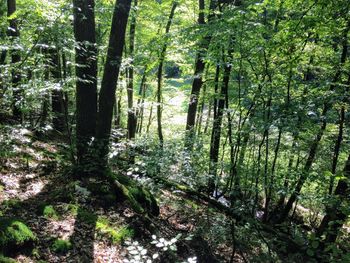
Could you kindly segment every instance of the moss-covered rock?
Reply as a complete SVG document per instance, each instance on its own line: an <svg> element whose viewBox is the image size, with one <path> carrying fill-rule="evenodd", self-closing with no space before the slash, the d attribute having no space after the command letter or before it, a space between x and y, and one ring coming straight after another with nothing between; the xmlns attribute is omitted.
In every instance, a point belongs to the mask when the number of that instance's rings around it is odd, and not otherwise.
<svg viewBox="0 0 350 263"><path fill-rule="evenodd" d="M125 176L121 175L114 175L114 183L116 187L116 192L118 197L122 198L126 198L131 204L133 208L136 212L141 213L146 212L152 215L157 216L159 215L159 207L156 200L153 195L153 194L144 188L138 185L137 182Z"/></svg>
<svg viewBox="0 0 350 263"><path fill-rule="evenodd" d="M9 218L1 217L0 220L0 250L5 256L14 254L21 250L28 251L32 249L36 240L35 236L31 229L22 222L13 218Z"/></svg>

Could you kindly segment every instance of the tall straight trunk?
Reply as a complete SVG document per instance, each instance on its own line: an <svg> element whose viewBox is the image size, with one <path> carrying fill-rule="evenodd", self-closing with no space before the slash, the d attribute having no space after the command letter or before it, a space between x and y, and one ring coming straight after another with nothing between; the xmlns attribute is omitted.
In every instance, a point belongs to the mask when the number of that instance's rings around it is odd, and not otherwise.
<svg viewBox="0 0 350 263"><path fill-rule="evenodd" d="M134 60L135 38L136 22L137 10L138 0L134 0L134 6L133 4L134 10L130 23L129 38L129 54L130 56L132 61L130 66L128 69L128 83L127 87L128 109L128 118L127 122L128 134L128 138L132 140L135 136L136 130L136 126L137 122L135 109L133 105L134 79Z"/></svg>
<svg viewBox="0 0 350 263"><path fill-rule="evenodd" d="M208 107L207 116L206 118L205 125L203 133L206 134L207 134L208 129L210 120L211 119L212 109L213 104L212 101L210 101Z"/></svg>
<svg viewBox="0 0 350 263"><path fill-rule="evenodd" d="M279 129L278 136L275 149L274 151L274 155L271 168L271 177L270 182L267 187L266 190L266 195L264 209L263 221L267 222L269 211L269 207L272 197L273 188L274 186L275 170L278 156L281 142L282 132L282 128L280 127Z"/></svg>
<svg viewBox="0 0 350 263"><path fill-rule="evenodd" d="M349 155L343 171L344 178L340 179L334 192L334 196L335 200L331 204L327 206L326 210L326 214L323 219L319 227L316 235L320 237L325 233L325 239L322 241L325 243L333 243L335 242L340 231L348 216L347 210L349 208L345 206L347 200L350 193L349 183L350 177L350 153Z"/></svg>
<svg viewBox="0 0 350 263"><path fill-rule="evenodd" d="M332 195L334 185L334 181L336 173L339 156L341 144L343 140L343 133L345 118L345 108L346 107L342 106L339 115L340 115L339 120L339 124L338 135L335 143L332 161L332 166L331 170L332 176L330 182L328 194L331 195Z"/></svg>
<svg viewBox="0 0 350 263"><path fill-rule="evenodd" d="M159 63L157 73L157 129L159 140L160 146L163 147L164 140L163 136L162 127L162 95L163 73L163 67L165 59L169 36L167 35L169 34L176 8L178 4L175 0L172 4L172 6L171 11L166 25L165 36L165 40L160 53L159 59Z"/></svg>
<svg viewBox="0 0 350 263"><path fill-rule="evenodd" d="M20 50L11 49L11 61L13 69L11 73L12 75L12 88L13 94L12 111L14 119L20 122L24 121L23 120L23 116L21 108L21 102L23 94L20 85L21 80L21 76L20 69L16 68L17 64L21 61ZM12 43L18 41L20 34L18 27L18 23L16 18L9 19L9 24L8 35L11 39ZM7 14L10 18L16 11L16 0L7 0L7 4L8 12Z"/></svg>
<svg viewBox="0 0 350 263"><path fill-rule="evenodd" d="M146 69L141 80L139 91L139 98L137 104L137 112L136 116L137 120L137 127L136 132L141 134L143 125L144 107L145 99L147 86L146 81Z"/></svg>
<svg viewBox="0 0 350 263"><path fill-rule="evenodd" d="M198 99L202 85L203 85L203 79L202 75L204 71L205 67L205 62L204 60L212 38L211 34L207 34L200 42L199 49L197 53L196 58L194 73L194 78L192 84L191 94L188 109L186 126L186 130L188 132L186 140L186 144L187 148L191 148L191 144L193 133L193 129L196 122L196 115L197 111ZM199 8L198 25L205 25L205 19L204 15L205 9L205 0L199 0ZM217 0L211 0L209 8L209 12L208 21L210 23L213 18L213 12L216 8L217 4Z"/></svg>
<svg viewBox="0 0 350 263"><path fill-rule="evenodd" d="M51 102L53 117L53 128L61 133L65 132L66 128L65 116L64 95L62 88L63 87L59 87L52 90L51 95ZM60 58L59 53L57 48L54 48L49 51L50 55L49 60L50 72L57 85L58 84L62 83L62 78Z"/></svg>
<svg viewBox="0 0 350 263"><path fill-rule="evenodd" d="M222 120L226 103L228 99L228 89L231 71L232 66L229 62L224 65L224 71L223 80L221 88L221 96L218 102L218 107L216 116L214 117L211 137L210 150L210 156L209 171L210 177L208 183L208 194L212 194L215 188L215 183L217 175L217 167L219 152L220 145L221 133ZM227 57L231 57L230 53ZM231 53L231 51L228 52Z"/></svg>
<svg viewBox="0 0 350 263"><path fill-rule="evenodd" d="M266 134L264 132L263 137L258 147L258 151L257 162L256 161L257 167L257 173L256 171L255 175L254 198L254 202L252 208L252 216L255 216L255 211L259 201L259 185L261 169L262 150L262 148L264 144L266 138Z"/></svg>
<svg viewBox="0 0 350 263"><path fill-rule="evenodd" d="M317 150L320 142L326 129L327 124L327 120L326 116L328 112L332 107L332 102L325 101L323 106L322 115L321 113L322 119L320 128L315 138L310 147L309 153L307 159L297 183L280 216L276 223L282 223L287 217L294 203L297 199L300 194L302 188L308 177L309 172L316 156ZM350 21L349 21L343 33L342 54L341 52L340 61L334 76L333 81L330 87L330 91L334 91L336 87L337 83L341 78L343 65L346 61L348 52L348 43L347 39L348 33L350 29Z"/></svg>
<svg viewBox="0 0 350 263"><path fill-rule="evenodd" d="M95 30L94 0L73 0L74 18L74 34L76 42L76 52L75 56L76 64L76 133L77 155L78 164L83 164L85 161L89 146L89 144L95 135L97 108L97 54Z"/></svg>
<svg viewBox="0 0 350 263"><path fill-rule="evenodd" d="M197 134L200 135L201 133L202 128L203 116L205 104L206 89L206 85L204 85L203 88L201 103L200 102L199 110L197 114L197 118L196 125Z"/></svg>
<svg viewBox="0 0 350 263"><path fill-rule="evenodd" d="M4 95L6 87L5 89L5 86L4 81L2 77L2 73L1 66L3 66L4 65L6 60L7 52L6 50L2 50L0 54L0 99L2 99Z"/></svg>
<svg viewBox="0 0 350 263"><path fill-rule="evenodd" d="M149 133L149 130L152 122L153 112L153 103L152 103L149 114L148 122L146 130L146 133Z"/></svg>
<svg viewBox="0 0 350 263"><path fill-rule="evenodd" d="M115 102L115 96L118 78L122 59L122 55L125 42L125 33L131 5L131 0L118 0L115 5L112 22L106 61L104 68L104 73L102 78L101 89L99 95L99 107L97 123L97 130L96 134L97 140L97 146L99 154L99 160L103 166L107 166L107 157L109 150L109 141L113 115L113 109Z"/></svg>
<svg viewBox="0 0 350 263"><path fill-rule="evenodd" d="M44 94L43 99L40 119L39 126L40 128L44 128L46 124L49 112L49 98L50 100L49 94ZM50 77L49 71L47 67L48 66L44 66L45 68L44 79L45 81L49 81L49 77Z"/></svg>
<svg viewBox="0 0 350 263"><path fill-rule="evenodd" d="M304 112L298 112L298 117L295 126L293 134L293 138L290 155L288 162L287 173L284 178L283 189L278 200L275 208L272 214L273 217L271 221L274 221L276 216L278 217L278 215L283 208L285 202L286 194L289 184L290 177L292 170L293 164L295 160L296 151L298 143L300 131L303 122L303 118ZM309 68L304 75L304 82L308 82L314 79L314 75ZM288 85L286 109L288 110L288 106L291 98L290 93L289 87L290 88L291 75L290 73ZM308 90L306 86L304 88L302 97L300 105L304 105L306 103L307 95ZM310 67L312 65L314 60L312 55L309 62Z"/></svg>

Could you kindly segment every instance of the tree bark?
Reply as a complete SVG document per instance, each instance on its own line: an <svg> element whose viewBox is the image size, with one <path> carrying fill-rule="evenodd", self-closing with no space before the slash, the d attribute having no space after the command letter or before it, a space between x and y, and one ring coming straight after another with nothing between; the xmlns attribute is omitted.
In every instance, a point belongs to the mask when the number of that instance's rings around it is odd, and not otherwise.
<svg viewBox="0 0 350 263"><path fill-rule="evenodd" d="M78 164L83 164L87 154L90 142L95 135L97 108L97 54L95 30L94 0L73 0L74 18L74 34L76 42L76 56L75 54L76 66L76 130L77 158Z"/></svg>
<svg viewBox="0 0 350 263"><path fill-rule="evenodd" d="M12 77L12 83L13 99L12 108L13 118L18 121L22 123L23 119L23 116L21 108L21 101L23 96L23 92L21 89L20 84L22 76L20 70L16 66L21 60L20 50L11 49L11 61L13 69L11 73ZM18 27L18 23L16 18L9 19L9 24L8 35L12 42L18 41L20 34ZM8 12L7 14L10 18L16 11L16 0L7 0L7 4Z"/></svg>
<svg viewBox="0 0 350 263"><path fill-rule="evenodd" d="M202 75L205 68L205 64L204 60L212 38L211 34L207 34L201 41L199 45L199 49L197 52L194 73L194 79L193 79L191 92L187 115L186 130L188 132L186 140L188 142L192 141L191 137L194 135L192 130L194 127L196 120L197 107L198 103L198 99L203 82ZM204 25L205 23L204 13L205 9L205 0L199 0L199 8L198 25ZM216 9L217 5L217 0L211 0L209 8L209 12L212 12ZM208 17L208 22L210 22L214 17L212 13L210 13Z"/></svg>
<svg viewBox="0 0 350 263"><path fill-rule="evenodd" d="M209 171L210 177L208 183L208 194L212 194L215 188L215 184L217 173L217 166L219 153L221 134L221 130L222 120L226 103L228 100L228 89L231 71L232 66L230 62L225 63L224 70L223 80L222 82L220 98L218 102L218 107L216 116L214 116L210 147L210 158ZM228 57L231 58L231 51L229 51Z"/></svg>
<svg viewBox="0 0 350 263"><path fill-rule="evenodd" d="M99 162L105 167L107 164L107 157L109 150L109 141L111 129L113 113L113 109L115 102L115 95L120 68L122 60L122 55L125 42L125 35L128 18L131 5L131 0L118 0L115 5L112 22L107 54L106 62L104 66L104 73L102 79L101 89L99 95L99 109L97 123L97 131L96 135L97 139L97 147L99 158Z"/></svg>
<svg viewBox="0 0 350 263"><path fill-rule="evenodd" d="M130 22L129 39L129 54L131 58L131 64L129 68L128 69L128 83L127 87L128 107L128 118L127 122L128 134L128 138L131 139L135 138L136 129L137 121L135 109L133 105L134 79L134 62L135 38L136 22L137 10L138 0L134 0L134 11Z"/></svg>

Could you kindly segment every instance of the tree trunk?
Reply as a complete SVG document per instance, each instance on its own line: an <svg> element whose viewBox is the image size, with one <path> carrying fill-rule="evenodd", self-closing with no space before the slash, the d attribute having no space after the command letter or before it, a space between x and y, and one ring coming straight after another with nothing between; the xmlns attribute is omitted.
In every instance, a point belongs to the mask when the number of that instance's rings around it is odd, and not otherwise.
<svg viewBox="0 0 350 263"><path fill-rule="evenodd" d="M23 93L20 86L21 78L21 74L20 70L16 66L21 60L20 50L11 49L11 61L13 69L12 70L12 82L13 100L12 111L14 119L22 123L23 119L23 116L21 108ZM9 24L8 35L13 43L19 40L20 33L18 27L16 18L9 19ZM16 11L16 0L7 0L7 4L8 12L7 14L10 18Z"/></svg>
<svg viewBox="0 0 350 263"><path fill-rule="evenodd" d="M280 223L284 221L287 217L294 203L300 194L302 188L308 177L308 174L310 170L314 160L316 156L318 146L321 140L326 129L327 124L327 120L326 116L328 112L332 107L332 102L325 101L323 106L321 126L314 140L311 145L307 160L302 171L301 175L298 180L296 185L290 197L277 222ZM343 65L346 62L348 50L348 43L347 39L348 33L350 29L350 20L343 33L342 53L341 54L340 61L333 79L333 81L330 87L330 91L333 91L336 87L337 83L341 78Z"/></svg>
<svg viewBox="0 0 350 263"><path fill-rule="evenodd" d="M76 42L76 53L75 57L76 63L76 75L77 79L76 84L76 132L77 158L78 164L83 164L87 154L90 142L95 135L97 108L97 55L95 31L94 0L73 0L74 18L74 34Z"/></svg>
<svg viewBox="0 0 350 263"><path fill-rule="evenodd" d="M226 103L228 99L228 89L231 71L232 66L229 61L225 65L224 69L223 82L222 82L220 98L218 102L218 107L216 116L214 116L210 147L210 156L209 173L210 177L208 183L208 194L212 194L215 188L215 184L217 173L217 167L221 135L221 130L222 120ZM231 54L229 54L228 57L231 58ZM231 51L228 52L231 53Z"/></svg>
<svg viewBox="0 0 350 263"><path fill-rule="evenodd" d="M170 13L166 27L165 34L165 39L159 58L159 63L157 73L157 128L160 145L162 148L163 146L164 140L163 136L162 127L162 96L163 68L166 52L168 46L168 42L169 36L168 36L173 19L175 12L176 8L178 4L175 0L172 4L171 12Z"/></svg>
<svg viewBox="0 0 350 263"><path fill-rule="evenodd" d="M134 62L135 36L136 22L137 10L138 0L134 0L134 11L130 22L129 41L129 54L131 58L131 64L129 68L128 69L128 83L127 87L128 109L128 119L127 123L128 133L128 138L131 139L135 138L137 120L136 118L136 114L135 109L133 105L133 95L134 89L133 91L134 81Z"/></svg>
<svg viewBox="0 0 350 263"><path fill-rule="evenodd" d="M199 45L199 49L197 53L196 58L194 73L194 78L192 84L191 94L188 109L186 127L186 131L188 132L187 136L186 141L187 147L191 149L191 143L193 134L193 130L196 120L197 107L198 103L198 99L203 82L202 77L203 72L205 68L205 64L204 60L211 41L211 34L207 34L201 41ZM205 0L199 0L199 8L198 25L204 25L205 23L204 13L205 9ZM217 4L217 0L211 0L209 8L209 12L213 12L216 8ZM208 17L208 22L212 21L213 15L210 13Z"/></svg>
<svg viewBox="0 0 350 263"><path fill-rule="evenodd" d="M131 0L118 0L115 5L112 22L110 35L107 54L102 81L101 88L99 95L99 109L97 123L97 131L96 135L97 139L97 147L100 165L101 163L104 168L107 164L107 157L109 150L109 141L111 129L113 113L113 109L115 102L115 95L120 68L122 60L122 56L125 40L125 33L131 4Z"/></svg>
<svg viewBox="0 0 350 263"><path fill-rule="evenodd" d="M334 148L334 152L332 160L332 166L331 170L332 176L330 182L328 194L331 195L332 195L334 184L334 178L336 174L337 167L340 150L341 144L343 140L343 133L345 118L345 110L344 106L342 106L340 111L338 136L337 137Z"/></svg>
<svg viewBox="0 0 350 263"><path fill-rule="evenodd" d="M350 168L350 155L349 155L343 171L344 178L340 179L335 190L334 195L335 200L332 204L327 206L326 213L319 227L317 232L317 236L321 237L324 233L326 238L322 241L325 243L334 243L340 231L348 216L347 209L348 211L348 207L346 207L346 202L350 193L349 192Z"/></svg>
<svg viewBox="0 0 350 263"><path fill-rule="evenodd" d="M147 86L146 83L146 69L145 71L140 84L139 93L139 97L137 105L137 128L136 132L139 133L143 132L142 131L143 123L144 109L144 105L146 93Z"/></svg>
<svg viewBox="0 0 350 263"><path fill-rule="evenodd" d="M50 70L51 74L54 79L56 84L58 84L58 88L54 88L51 93L51 99L53 118L53 128L57 131L62 133L66 131L65 113L64 100L64 94L61 86L60 85L62 82L61 66L59 53L57 49L58 48L54 48L49 51L50 56L49 57L49 62Z"/></svg>

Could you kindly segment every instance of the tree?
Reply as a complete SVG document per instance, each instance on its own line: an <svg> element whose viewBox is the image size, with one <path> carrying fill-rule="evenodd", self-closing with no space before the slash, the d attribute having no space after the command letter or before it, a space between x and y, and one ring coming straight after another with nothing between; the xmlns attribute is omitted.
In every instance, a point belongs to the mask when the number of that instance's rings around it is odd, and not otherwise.
<svg viewBox="0 0 350 263"><path fill-rule="evenodd" d="M76 53L75 57L76 61L76 75L77 79L76 84L76 132L77 158L78 164L84 164L87 156L89 145L92 139L95 135L97 110L97 54L95 28L94 0L73 0L74 18L74 34L76 41Z"/></svg>
<svg viewBox="0 0 350 263"><path fill-rule="evenodd" d="M99 107L97 125L97 135L96 133L98 152L98 157L103 166L107 165L107 160L109 148L109 141L111 129L115 94L119 75L125 41L125 35L128 18L131 5L131 0L118 0L115 5L112 22L106 59L99 96Z"/></svg>
<svg viewBox="0 0 350 263"><path fill-rule="evenodd" d="M20 34L17 24L17 20L15 16L16 8L16 0L7 0L8 11L7 16L9 17L9 21L8 36L11 38L12 42L17 44L13 46L17 47L11 49L11 62L13 67L12 72L12 81L13 100L12 111L14 119L20 122L22 122L23 119L21 107L21 104L23 93L20 86L21 80L21 74L18 68L17 69L18 64L21 60L20 49L18 49L18 42Z"/></svg>
<svg viewBox="0 0 350 263"><path fill-rule="evenodd" d="M163 136L162 127L162 96L163 74L163 68L167 49L168 45L170 28L172 24L176 8L179 2L175 1L172 4L172 5L170 13L165 29L165 40L162 46L159 56L159 62L157 72L157 128L160 146L163 147L164 140Z"/></svg>
<svg viewBox="0 0 350 263"><path fill-rule="evenodd" d="M134 11L132 15L130 23L129 38L129 54L131 58L131 64L129 68L128 69L128 83L127 87L128 105L128 121L127 125L128 129L128 138L132 140L135 136L137 123L137 119L135 110L133 106L134 80L134 58L135 40L136 20L137 16L138 0L134 0L134 4L133 7Z"/></svg>

